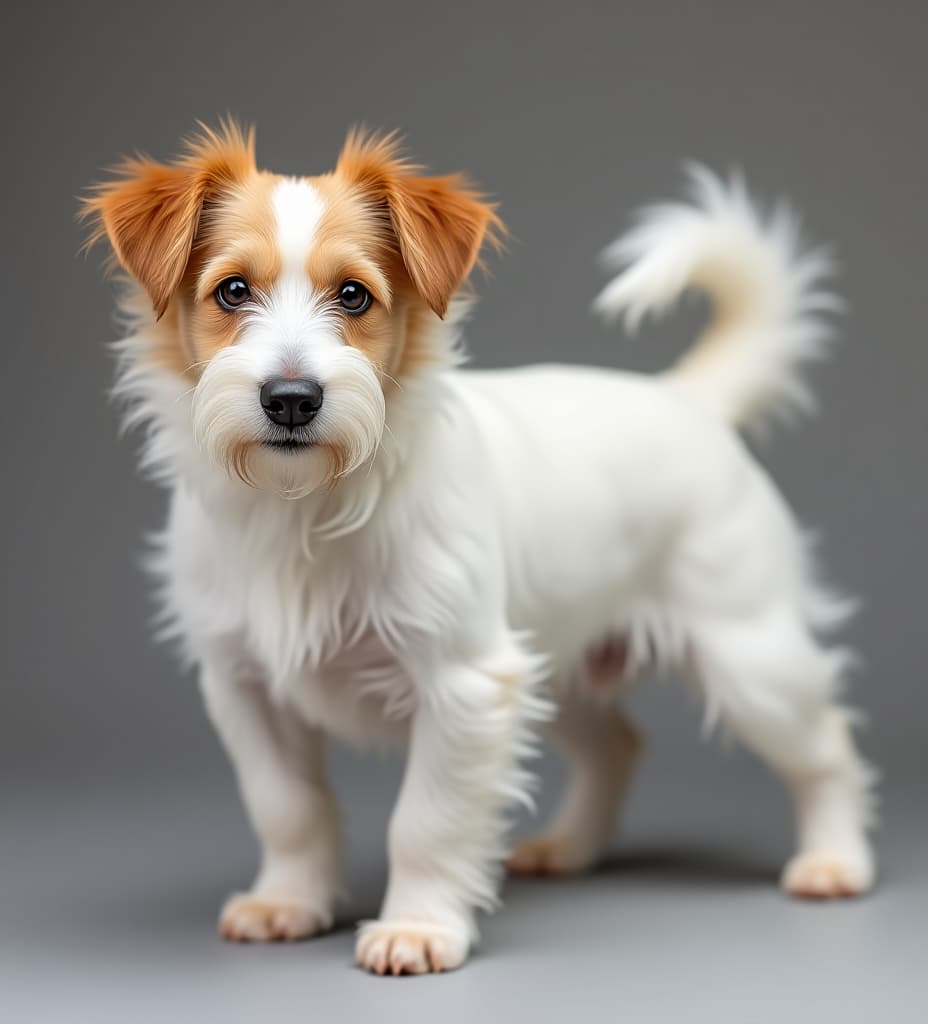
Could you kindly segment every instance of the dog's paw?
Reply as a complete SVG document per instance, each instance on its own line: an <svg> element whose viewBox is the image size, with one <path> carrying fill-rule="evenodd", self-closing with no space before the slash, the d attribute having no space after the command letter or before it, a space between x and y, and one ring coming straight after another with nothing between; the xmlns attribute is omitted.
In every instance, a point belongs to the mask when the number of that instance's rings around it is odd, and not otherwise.
<svg viewBox="0 0 928 1024"><path fill-rule="evenodd" d="M470 943L466 933L460 934L452 929L424 922L408 921L371 921L361 925L356 946L356 960L361 967L379 975L390 974L394 975L436 973L455 969L464 963Z"/></svg>
<svg viewBox="0 0 928 1024"><path fill-rule="evenodd" d="M789 861L782 875L782 887L791 895L798 898L824 900L859 896L869 890L873 882L873 868L869 854L850 855L839 852L813 851L798 854Z"/></svg>
<svg viewBox="0 0 928 1024"><path fill-rule="evenodd" d="M595 855L579 847L563 837L542 835L524 840L517 844L505 863L509 874L519 876L544 876L553 877L579 873L589 868L595 860Z"/></svg>
<svg viewBox="0 0 928 1024"><path fill-rule="evenodd" d="M263 942L294 941L307 938L329 928L332 922L332 914L297 901L246 893L234 895L227 901L220 914L218 929L224 939L240 942Z"/></svg>

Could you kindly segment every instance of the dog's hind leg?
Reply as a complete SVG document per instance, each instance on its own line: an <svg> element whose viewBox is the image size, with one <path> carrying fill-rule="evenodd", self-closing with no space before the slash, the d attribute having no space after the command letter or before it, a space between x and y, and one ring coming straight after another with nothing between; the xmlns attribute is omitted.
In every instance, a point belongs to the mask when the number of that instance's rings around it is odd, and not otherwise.
<svg viewBox="0 0 928 1024"><path fill-rule="evenodd" d="M602 855L613 832L617 809L626 791L641 745L639 734L625 716L611 704L603 705L575 688L564 698L558 719L548 728L553 742L570 767L567 789L551 823L542 834L519 842L509 858L506 866L511 874L556 875L579 872L593 865Z"/></svg>
<svg viewBox="0 0 928 1024"><path fill-rule="evenodd" d="M870 772L853 745L848 712L833 700L843 661L843 653L826 649L813 637L796 608L779 599L749 614L729 620L707 619L690 624L692 666L709 702L709 708L739 739L765 761L786 781L795 805L798 849L783 871L782 884L789 893L798 897L829 898L861 894L872 885L875 863L866 834L870 813Z"/></svg>

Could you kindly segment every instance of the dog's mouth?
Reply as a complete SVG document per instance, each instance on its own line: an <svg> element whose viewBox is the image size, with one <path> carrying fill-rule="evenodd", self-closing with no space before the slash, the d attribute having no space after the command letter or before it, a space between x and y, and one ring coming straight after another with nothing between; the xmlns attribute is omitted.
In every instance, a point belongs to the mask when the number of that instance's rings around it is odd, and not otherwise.
<svg viewBox="0 0 928 1024"><path fill-rule="evenodd" d="M308 450L312 447L312 441L308 436L298 435L291 435L286 437L272 438L268 439L263 442L264 446L272 450L284 453L297 453Z"/></svg>

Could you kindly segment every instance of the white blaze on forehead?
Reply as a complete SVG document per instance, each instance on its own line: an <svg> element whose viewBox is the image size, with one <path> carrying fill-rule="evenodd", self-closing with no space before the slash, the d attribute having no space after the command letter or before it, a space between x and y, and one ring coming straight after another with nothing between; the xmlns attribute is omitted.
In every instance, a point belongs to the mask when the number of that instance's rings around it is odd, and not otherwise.
<svg viewBox="0 0 928 1024"><path fill-rule="evenodd" d="M297 179L285 179L275 187L272 198L275 217L277 241L282 260L284 274L299 274L302 278L305 274L307 255L314 241L316 230L324 210L324 202L318 190L308 182Z"/></svg>
<svg viewBox="0 0 928 1024"><path fill-rule="evenodd" d="M325 385L327 355L342 349L343 343L333 328L326 295L318 291L309 277L307 265L308 256L316 242L319 225L326 208L325 200L316 187L306 179L286 178L276 184L271 196L276 241L281 263L280 273L267 298L263 320L265 331L253 331L256 355L269 367L268 373L292 372L316 379Z"/></svg>

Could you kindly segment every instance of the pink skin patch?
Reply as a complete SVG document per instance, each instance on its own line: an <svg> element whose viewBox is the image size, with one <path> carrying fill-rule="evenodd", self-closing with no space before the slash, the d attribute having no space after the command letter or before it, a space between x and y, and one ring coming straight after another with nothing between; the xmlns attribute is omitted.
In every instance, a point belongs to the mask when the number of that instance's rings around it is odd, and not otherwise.
<svg viewBox="0 0 928 1024"><path fill-rule="evenodd" d="M602 688L622 682L629 662L629 650L627 637L621 635L609 637L600 645L594 648L587 654L586 663L589 682L593 688Z"/></svg>

